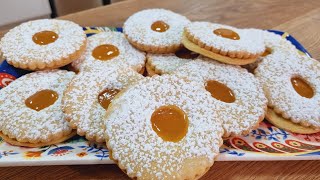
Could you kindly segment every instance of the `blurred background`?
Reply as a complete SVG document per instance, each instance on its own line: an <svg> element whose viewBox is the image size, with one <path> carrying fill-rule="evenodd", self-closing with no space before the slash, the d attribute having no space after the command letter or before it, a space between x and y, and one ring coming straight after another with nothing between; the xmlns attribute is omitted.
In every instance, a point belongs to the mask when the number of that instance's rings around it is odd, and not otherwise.
<svg viewBox="0 0 320 180"><path fill-rule="evenodd" d="M114 3L118 2L123 0L1 0L0 11L0 31L5 29L9 29L25 21L30 20L42 18L53 18L80 11Z"/></svg>

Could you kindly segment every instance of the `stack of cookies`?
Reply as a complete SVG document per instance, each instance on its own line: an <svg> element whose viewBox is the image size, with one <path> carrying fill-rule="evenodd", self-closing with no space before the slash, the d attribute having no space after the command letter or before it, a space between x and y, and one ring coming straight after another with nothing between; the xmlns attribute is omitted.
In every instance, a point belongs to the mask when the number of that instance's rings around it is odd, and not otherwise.
<svg viewBox="0 0 320 180"><path fill-rule="evenodd" d="M35 71L18 79L0 91L0 136L7 142L17 146L37 147L61 142L76 134L86 137L90 142L106 145L110 152L110 157L130 178L147 179L197 179L206 173L213 164L224 138L240 135L245 135L258 126L265 116L274 125L292 132L308 134L320 131L320 63L314 59L300 55L290 42L273 33L257 29L241 29L225 25L207 22L192 22L183 16L168 10L160 9L150 9L138 12L129 17L124 24L122 33L109 31L86 37L81 27L72 22L63 20L40 20L24 23L9 31L0 41L0 50L11 65L23 69ZM69 70L60 70L64 65L68 65Z"/></svg>

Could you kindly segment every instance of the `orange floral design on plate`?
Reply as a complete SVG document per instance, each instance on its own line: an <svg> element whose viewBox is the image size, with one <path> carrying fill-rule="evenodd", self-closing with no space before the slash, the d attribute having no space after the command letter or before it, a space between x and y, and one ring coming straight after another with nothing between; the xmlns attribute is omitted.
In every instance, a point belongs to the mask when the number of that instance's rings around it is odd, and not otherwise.
<svg viewBox="0 0 320 180"><path fill-rule="evenodd" d="M83 157L89 155L85 152L83 152L76 154L78 157Z"/></svg>
<svg viewBox="0 0 320 180"><path fill-rule="evenodd" d="M27 158L40 158L42 153L42 151L28 151L24 153L24 157Z"/></svg>

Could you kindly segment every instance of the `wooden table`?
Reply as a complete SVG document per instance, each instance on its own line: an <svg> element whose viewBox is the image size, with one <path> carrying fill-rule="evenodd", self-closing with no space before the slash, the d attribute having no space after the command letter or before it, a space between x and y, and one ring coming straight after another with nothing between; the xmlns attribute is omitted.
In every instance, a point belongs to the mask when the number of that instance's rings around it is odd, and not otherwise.
<svg viewBox="0 0 320 180"><path fill-rule="evenodd" d="M121 27L124 21L133 13L142 9L149 8L166 8L182 14L193 20L214 22L232 25L239 27L252 27L266 29L276 29L288 32L301 42L312 55L315 59L320 59L320 0L258 0L260 1L248 0L185 0L130 0L65 16L60 18L71 20L83 26L114 26ZM210 170L202 179L308 179L320 179L320 161L270 161L268 162L216 162ZM6 179L14 178L61 179L125 179L128 177L118 169L116 165L82 165L80 166L53 166L31 167L14 167L0 168L0 179ZM5 32L0 33L0 37Z"/></svg>

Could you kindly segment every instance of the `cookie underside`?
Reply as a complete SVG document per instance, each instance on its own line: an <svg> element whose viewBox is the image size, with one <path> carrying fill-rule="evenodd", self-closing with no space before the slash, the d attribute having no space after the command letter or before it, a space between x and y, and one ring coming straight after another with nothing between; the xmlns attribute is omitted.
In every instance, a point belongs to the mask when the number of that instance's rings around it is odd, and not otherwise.
<svg viewBox="0 0 320 180"><path fill-rule="evenodd" d="M71 132L71 133L60 138L49 142L42 142L36 143L24 142L20 142L15 139L10 138L2 133L1 131L0 133L0 137L6 142L12 145L18 146L29 147L41 147L50 145L55 144L59 144L57 143L63 142L77 134L75 130Z"/></svg>
<svg viewBox="0 0 320 180"><path fill-rule="evenodd" d="M198 53L202 55L218 61L229 64L238 65L244 65L252 63L256 61L258 59L256 58L250 58L246 59L232 58L218 54L200 47L188 39L185 34L184 34L182 38L182 44L188 49L194 52Z"/></svg>
<svg viewBox="0 0 320 180"><path fill-rule="evenodd" d="M266 119L271 123L277 127L294 133L305 134L311 134L315 133L320 132L320 130L312 129L314 128L306 127L302 126L282 117L281 116L281 115L276 114L274 110L270 108L268 108L266 115Z"/></svg>

